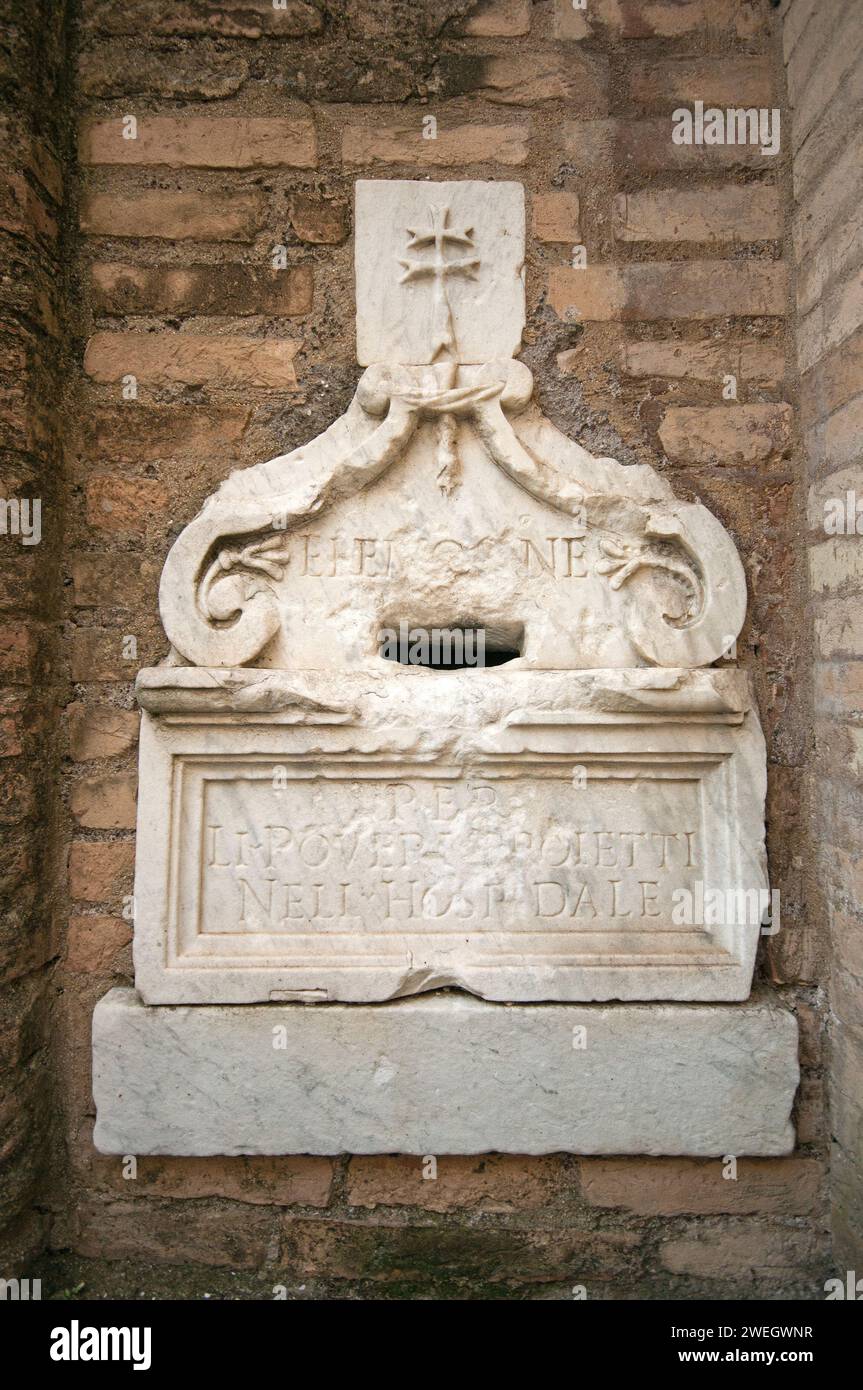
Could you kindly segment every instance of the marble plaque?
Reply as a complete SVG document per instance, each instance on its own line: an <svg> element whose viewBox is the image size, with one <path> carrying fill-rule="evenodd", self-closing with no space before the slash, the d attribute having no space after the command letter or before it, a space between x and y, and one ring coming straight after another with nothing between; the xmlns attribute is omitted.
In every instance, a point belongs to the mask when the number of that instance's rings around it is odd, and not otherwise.
<svg viewBox="0 0 863 1390"><path fill-rule="evenodd" d="M357 297L357 355L359 363L428 364L445 355L461 363L483 363L498 358L510 358L519 350L524 322L524 265L525 219L523 187L513 182L480 183L472 181L438 183L401 180L360 181L356 183L355 262Z"/></svg>
<svg viewBox="0 0 863 1390"><path fill-rule="evenodd" d="M490 999L741 998L746 996L764 905L765 881L758 815L763 747L744 680L735 673L692 673L670 686L647 671L623 684L601 677L564 679L554 673L407 671L375 678L305 673L301 692L273 688L255 710L256 673L236 674L230 694L190 672L177 710L174 670L140 683L144 717L135 959L137 983L147 1001L379 1000L440 986L459 986ZM729 911L704 912L714 890L733 892ZM451 710L448 728L434 721L434 705Z"/></svg>

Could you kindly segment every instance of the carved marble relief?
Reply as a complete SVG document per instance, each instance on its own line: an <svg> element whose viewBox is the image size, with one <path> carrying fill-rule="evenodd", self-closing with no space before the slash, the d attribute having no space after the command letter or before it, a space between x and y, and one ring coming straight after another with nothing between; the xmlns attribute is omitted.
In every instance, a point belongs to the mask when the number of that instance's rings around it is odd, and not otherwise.
<svg viewBox="0 0 863 1390"><path fill-rule="evenodd" d="M731 667L707 669L731 648L746 615L745 575L731 537L703 505L680 502L654 469L591 456L541 415L530 370L517 359L524 319L524 193L518 183L370 181L357 184L357 353L365 370L348 411L308 445L230 476L178 538L165 561L159 604L171 651L166 663L138 677L144 716L136 894L136 982L147 1002L374 1001L451 985L497 1000L740 999L748 994L762 910L704 916L704 892L764 895L764 747L746 676ZM479 631L496 665L442 671L386 659L382 632Z"/></svg>

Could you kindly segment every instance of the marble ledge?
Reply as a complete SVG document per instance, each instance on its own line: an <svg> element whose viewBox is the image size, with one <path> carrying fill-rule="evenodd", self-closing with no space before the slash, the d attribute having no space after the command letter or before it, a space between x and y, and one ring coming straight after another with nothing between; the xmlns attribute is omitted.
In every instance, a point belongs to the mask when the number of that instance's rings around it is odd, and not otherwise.
<svg viewBox="0 0 863 1390"><path fill-rule="evenodd" d="M134 989L115 988L96 1007L93 1029L94 1091L97 1107L96 1146L102 1153L180 1155L391 1153L472 1154L485 1152L674 1155L705 1157L786 1155L795 1145L790 1115L798 1080L796 1018L766 993L739 1004L499 1004L454 992L432 993L382 1004L145 1006Z"/></svg>

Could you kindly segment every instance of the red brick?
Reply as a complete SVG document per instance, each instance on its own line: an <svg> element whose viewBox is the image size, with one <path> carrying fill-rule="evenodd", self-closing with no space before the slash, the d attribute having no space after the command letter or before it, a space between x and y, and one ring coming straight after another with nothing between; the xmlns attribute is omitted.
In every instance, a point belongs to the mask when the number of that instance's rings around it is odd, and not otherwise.
<svg viewBox="0 0 863 1390"><path fill-rule="evenodd" d="M285 8L275 9L271 0L232 0L229 6L210 0L202 6L199 0L173 0L167 7L162 0L136 0L133 8L118 7L115 0L89 0L82 20L87 29L114 35L126 35L139 40L142 34L173 36L219 35L234 39L257 39L264 35L286 39L316 34L324 27L321 12L306 0L286 0Z"/></svg>
<svg viewBox="0 0 863 1390"><path fill-rule="evenodd" d="M191 1263L209 1266L260 1270L270 1255L272 1237L272 1217L265 1208L255 1209L244 1203L187 1207L180 1221L173 1203L135 1203L127 1201L85 1201L76 1211L75 1249L85 1258L135 1261L169 1265Z"/></svg>
<svg viewBox="0 0 863 1390"><path fill-rule="evenodd" d="M216 99L231 96L241 89L249 75L249 62L241 54L200 44L191 49L151 48L119 39L102 42L97 47L81 52L78 61L79 90L86 96L128 98L147 93L190 99Z"/></svg>
<svg viewBox="0 0 863 1390"><path fill-rule="evenodd" d="M583 269L557 267L550 272L549 299L558 316L597 321L624 320L704 319L729 316L782 316L786 306L786 286L784 266L770 263L677 262L622 265L589 265Z"/></svg>
<svg viewBox="0 0 863 1390"><path fill-rule="evenodd" d="M269 1157L138 1158L135 1179L124 1179L119 1159L104 1160L94 1155L102 1188L110 1188L116 1195L131 1199L161 1197L195 1200L218 1198L260 1206L281 1207L296 1205L321 1208L328 1206L333 1178L333 1164L330 1158L306 1156Z"/></svg>
<svg viewBox="0 0 863 1390"><path fill-rule="evenodd" d="M575 9L571 0L554 0L554 30L556 37L578 41L605 32L615 38L634 39L664 38L675 39L707 31L747 39L760 37L768 32L766 17L759 0L671 0L608 0L590 0L584 8Z"/></svg>
<svg viewBox="0 0 863 1390"><path fill-rule="evenodd" d="M792 442L793 406L782 404L725 405L712 407L677 407L667 410L659 430L659 439L666 454L673 462L696 465L745 466L787 456Z"/></svg>
<svg viewBox="0 0 863 1390"><path fill-rule="evenodd" d="M546 1204L563 1183L559 1159L496 1155L475 1158L451 1156L437 1159L437 1177L423 1178L423 1161L420 1157L386 1156L352 1157L348 1173L347 1202L357 1207L414 1206L435 1211L447 1211L467 1208L498 1212L537 1208Z"/></svg>
<svg viewBox="0 0 863 1390"><path fill-rule="evenodd" d="M4 715L0 716L0 757L5 758L18 756L23 752L26 727L21 714Z"/></svg>
<svg viewBox="0 0 863 1390"><path fill-rule="evenodd" d="M640 340L626 345L622 351L622 369L627 375L638 378L649 377L665 377L687 381L712 381L720 388L725 375L733 374L741 387L747 384L774 385L782 380L785 371L784 354L780 343L768 342L726 342L712 343L677 341Z"/></svg>
<svg viewBox="0 0 863 1390"><path fill-rule="evenodd" d="M38 648L36 633L24 623L7 623L0 628L0 677L6 682L14 684L30 682L33 666Z"/></svg>
<svg viewBox="0 0 863 1390"><path fill-rule="evenodd" d="M125 638L132 635L138 641L138 633L124 634L120 629L104 631L97 628L76 628L71 635L69 645L70 679L75 682L129 682L133 680L140 665L144 664L140 650L134 655L124 656Z"/></svg>
<svg viewBox="0 0 863 1390"><path fill-rule="evenodd" d="M531 20L531 0L480 0L454 29L456 35L468 37L515 37L525 35L529 32Z"/></svg>
<svg viewBox="0 0 863 1390"><path fill-rule="evenodd" d="M732 186L714 188L649 190L617 196L614 201L613 216L614 233L618 240L640 242L700 242L715 241L748 242L781 238L783 232L779 194L775 187L750 185L742 187Z"/></svg>
<svg viewBox="0 0 863 1390"><path fill-rule="evenodd" d="M101 530L122 534L143 534L154 520L164 517L168 503L168 493L164 486L156 480L115 475L102 475L92 479L87 487L87 523Z"/></svg>
<svg viewBox="0 0 863 1390"><path fill-rule="evenodd" d="M88 121L81 126L80 157L83 164L133 165L146 164L173 167L221 168L314 167L317 158L314 124L306 108L299 108L290 116L275 118L194 116L154 116L142 112L138 118L136 139L123 138L123 118Z"/></svg>
<svg viewBox="0 0 863 1390"><path fill-rule="evenodd" d="M729 58L670 58L635 63L630 72L628 86L631 99L642 106L667 107L702 100L707 106L734 107L764 107L773 105L773 86L769 58L759 55L742 55Z"/></svg>
<svg viewBox="0 0 863 1390"><path fill-rule="evenodd" d="M134 863L134 844L133 840L113 841L91 841L77 840L72 843L69 859L69 891L73 899L96 903L117 901L131 890L131 880Z"/></svg>
<svg viewBox="0 0 863 1390"><path fill-rule="evenodd" d="M163 559L152 560L136 554L132 563L127 552L104 554L87 552L70 556L70 565L73 583L73 600L76 607L146 606L151 608L155 605Z"/></svg>
<svg viewBox="0 0 863 1390"><path fill-rule="evenodd" d="M295 387L297 383L293 359L300 345L297 341L279 338L256 338L175 333L146 334L97 332L89 339L84 360L85 371L99 383L119 382L126 374L132 374L141 382L155 386L174 384L246 387Z"/></svg>
<svg viewBox="0 0 863 1390"><path fill-rule="evenodd" d="M828 1252L826 1236L805 1230L769 1228L750 1223L740 1229L713 1231L667 1241L659 1248L662 1265L674 1273L709 1279L721 1279L730 1285L758 1280L785 1282L801 1274L809 1263L819 1269Z"/></svg>
<svg viewBox="0 0 863 1390"><path fill-rule="evenodd" d="M801 424L806 429L831 414L863 391L863 326L844 340L841 345L824 356L818 364L803 375L800 382Z"/></svg>
<svg viewBox="0 0 863 1390"><path fill-rule="evenodd" d="M212 240L250 242L265 222L266 206L264 196L260 191L178 192L167 190L149 190L142 192L87 192L82 200L81 229L91 234L118 237Z"/></svg>
<svg viewBox="0 0 863 1390"><path fill-rule="evenodd" d="M655 1216L768 1213L786 1215L807 1215L815 1209L824 1178L823 1166L816 1160L803 1158L767 1159L738 1159L736 1179L723 1177L723 1160L706 1161L670 1158L580 1159L581 1190L591 1204L605 1208L623 1208L638 1215Z"/></svg>
<svg viewBox="0 0 863 1390"><path fill-rule="evenodd" d="M83 444L88 458L100 464L107 456L117 463L143 464L161 461L200 463L215 456L238 459L238 447L250 418L250 409L236 405L199 407L187 404L161 405L136 400L101 406L92 412Z"/></svg>
<svg viewBox="0 0 863 1390"><path fill-rule="evenodd" d="M122 918L103 915L84 915L70 917L67 939L66 969L75 973L106 973L114 970L117 955L132 940L132 930L130 924Z"/></svg>
<svg viewBox="0 0 863 1390"><path fill-rule="evenodd" d="M443 1226L395 1219L368 1221L286 1218L283 1224L285 1238L282 1262L297 1275L388 1281L419 1277L423 1280L465 1278L474 1286L479 1282L501 1283L514 1278L525 1284L565 1279L582 1282L593 1273L606 1278L632 1269L633 1250L640 1241L635 1233L607 1230L596 1232L560 1227L552 1231L529 1231L485 1225Z"/></svg>
<svg viewBox="0 0 863 1390"><path fill-rule="evenodd" d="M127 711L108 706L89 706L76 701L68 708L70 753L74 761L86 761L99 758L116 756L130 751L137 743L140 718L136 711Z"/></svg>
<svg viewBox="0 0 863 1390"><path fill-rule="evenodd" d="M533 222L533 233L540 241L554 243L573 243L579 240L579 200L577 194L562 191L535 195L532 200Z"/></svg>
<svg viewBox="0 0 863 1390"><path fill-rule="evenodd" d="M340 202L297 194L291 197L289 216L294 231L301 240L313 244L338 244L347 237L347 206Z"/></svg>
<svg viewBox="0 0 863 1390"><path fill-rule="evenodd" d="M106 829L133 829L136 823L137 779L133 774L111 774L101 777L85 778L74 783L71 788L70 801L72 812L79 824L87 828Z"/></svg>
<svg viewBox="0 0 863 1390"><path fill-rule="evenodd" d="M607 108L608 66L604 58L577 52L545 52L531 53L522 51L513 56L504 55L486 58L482 65L482 75L478 85L486 99L500 104L529 105L558 100L566 101L569 111L604 112Z"/></svg>
<svg viewBox="0 0 863 1390"><path fill-rule="evenodd" d="M155 268L113 262L94 264L91 268L94 312L119 315L148 313L245 315L252 314L297 315L308 313L312 307L313 271L310 265L290 266L280 270L229 263Z"/></svg>
<svg viewBox="0 0 863 1390"><path fill-rule="evenodd" d="M825 1118L824 1081L818 1076L803 1076L797 1093L795 1126L798 1144L814 1144L821 1141L825 1132Z"/></svg>
<svg viewBox="0 0 863 1390"><path fill-rule="evenodd" d="M347 165L405 164L413 166L463 166L486 162L520 166L527 161L529 132L525 124L490 125L486 124L448 126L443 120L439 120L437 139L423 139L421 118L418 113L413 123L390 126L352 126L343 131L342 158Z"/></svg>
<svg viewBox="0 0 863 1390"><path fill-rule="evenodd" d="M765 169L771 167L771 156L762 154L758 145L734 145L706 146L675 144L671 138L671 121L668 117L625 121L602 119L564 122L562 133L563 153L578 173L601 172L613 167L625 177L632 173L655 173L663 170L684 172L692 170L715 176L730 169Z"/></svg>

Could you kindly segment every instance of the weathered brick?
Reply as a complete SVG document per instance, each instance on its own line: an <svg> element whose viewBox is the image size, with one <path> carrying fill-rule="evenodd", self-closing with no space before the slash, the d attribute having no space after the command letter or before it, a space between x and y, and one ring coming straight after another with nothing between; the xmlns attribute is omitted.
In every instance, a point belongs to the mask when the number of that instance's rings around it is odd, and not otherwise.
<svg viewBox="0 0 863 1390"><path fill-rule="evenodd" d="M702 100L707 106L755 108L771 106L773 102L773 85L769 58L759 55L742 55L728 58L669 58L633 64L628 81L629 97L641 106L666 107Z"/></svg>
<svg viewBox="0 0 863 1390"><path fill-rule="evenodd" d="M79 824L87 828L104 829L134 829L136 822L137 792L137 779L134 775L122 773L82 779L72 784L70 802L72 812Z"/></svg>
<svg viewBox="0 0 863 1390"><path fill-rule="evenodd" d="M70 755L76 761L84 761L123 754L132 749L137 743L139 723L138 712L118 709L111 706L90 706L80 702L75 702L68 707Z"/></svg>
<svg viewBox="0 0 863 1390"><path fill-rule="evenodd" d="M147 267L113 262L94 264L91 268L94 310L98 313L121 315L154 312L174 314L250 314L301 315L311 311L313 294L313 268L308 265L290 266L279 270L232 263L175 267Z"/></svg>
<svg viewBox="0 0 863 1390"><path fill-rule="evenodd" d="M119 475L100 475L91 479L86 490L86 511L88 524L101 530L119 534L143 534L154 521L160 521L166 514L169 500L166 488L157 480Z"/></svg>
<svg viewBox="0 0 863 1390"><path fill-rule="evenodd" d="M0 825L11 827L18 825L32 817L36 809L36 789L32 772L11 766L4 767L0 783Z"/></svg>
<svg viewBox="0 0 863 1390"><path fill-rule="evenodd" d="M851 661L832 664L817 664L815 670L815 706L819 714L841 718L856 715L863 706L863 663Z"/></svg>
<svg viewBox="0 0 863 1390"><path fill-rule="evenodd" d="M317 158L314 124L306 109L302 107L289 116L274 118L253 117L153 116L142 112L138 118L136 139L123 138L123 118L88 121L81 126L80 157L84 164L133 165L160 165L176 168L221 168L314 167Z"/></svg>
<svg viewBox="0 0 863 1390"><path fill-rule="evenodd" d="M741 384L775 385L784 377L784 355L781 347L768 342L716 343L643 340L626 345L622 350L622 370L631 377L664 377L687 380L722 382L725 375L733 374Z"/></svg>
<svg viewBox="0 0 863 1390"><path fill-rule="evenodd" d="M124 655L130 645L126 640L127 636L135 637L137 645L137 633L125 634L121 631L105 631L95 628L77 628L71 635L69 642L69 657L70 679L74 682L129 682L133 680L137 670L142 663L140 652Z"/></svg>
<svg viewBox="0 0 863 1390"><path fill-rule="evenodd" d="M799 265L796 289L798 313L807 314L817 303L829 285L840 277L852 273L857 264L860 246L863 241L863 207L856 199L847 214L837 217L827 235Z"/></svg>
<svg viewBox="0 0 863 1390"><path fill-rule="evenodd" d="M524 1158L508 1155L495 1155L475 1158L450 1156L437 1159L437 1173L434 1179L423 1177L424 1161L417 1156L353 1157L348 1172L347 1200L349 1205L358 1207L413 1206L436 1211L445 1211L472 1208L496 1212L536 1208L545 1205L564 1182L559 1160L550 1158Z"/></svg>
<svg viewBox="0 0 863 1390"><path fill-rule="evenodd" d="M750 1223L739 1229L710 1231L664 1242L660 1248L661 1263L671 1272L702 1278L744 1283L759 1280L782 1282L799 1275L808 1264L821 1265L827 1254L827 1238L813 1231L772 1228Z"/></svg>
<svg viewBox="0 0 863 1390"><path fill-rule="evenodd" d="M552 52L520 53L516 56L502 55L485 59L482 64L479 86L486 99L502 104L529 105L546 101L565 100L570 111L604 112L607 108L608 67L606 59L579 53Z"/></svg>
<svg viewBox="0 0 863 1390"><path fill-rule="evenodd" d="M831 99L810 130L803 143L795 149L792 164L792 185L795 198L800 199L805 192L829 170L845 147L852 143L858 130L859 104L863 96L863 63L857 63L846 75L841 88L831 94ZM796 128L792 120L792 136L796 136Z"/></svg>
<svg viewBox="0 0 863 1390"><path fill-rule="evenodd" d="M831 939L837 964L859 979L863 979L863 922L856 913L845 911L839 906L830 904L830 917Z"/></svg>
<svg viewBox="0 0 863 1390"><path fill-rule="evenodd" d="M728 186L716 188L649 190L615 196L613 208L613 232L619 240L640 242L711 241L746 242L780 238L783 230L778 189L773 187L748 185L744 187Z"/></svg>
<svg viewBox="0 0 863 1390"><path fill-rule="evenodd" d="M73 899L94 903L119 901L123 894L131 891L131 878L134 865L134 842L130 840L104 842L77 840L72 843L69 858L69 891Z"/></svg>
<svg viewBox="0 0 863 1390"><path fill-rule="evenodd" d="M38 649L38 641L35 631L25 623L13 622L0 626L0 677L8 684L29 683L33 672L33 667Z"/></svg>
<svg viewBox="0 0 863 1390"><path fill-rule="evenodd" d="M30 141L27 150L27 169L50 196L56 205L63 201L64 184L62 168L55 154L51 151L43 140L33 137Z"/></svg>
<svg viewBox="0 0 863 1390"><path fill-rule="evenodd" d="M863 537L855 535L851 536L832 536L809 549L808 557L810 580L813 590L820 593L830 593L842 590L858 590L863 584Z"/></svg>
<svg viewBox="0 0 863 1390"><path fill-rule="evenodd" d="M651 174L661 171L700 171L714 176L730 169L763 169L771 167L771 157L762 153L759 145L719 145L713 146L677 144L672 140L672 123L670 117L622 121L600 119L564 122L562 140L563 152L579 173L601 171L613 166L624 174L637 173Z"/></svg>
<svg viewBox="0 0 863 1390"><path fill-rule="evenodd" d="M831 163L820 181L798 201L792 222L795 257L799 265L803 265L814 255L824 239L834 228L838 211L847 205L850 214L859 199L863 184L863 130L859 130Z"/></svg>
<svg viewBox="0 0 863 1390"><path fill-rule="evenodd" d="M36 233L50 243L57 237L58 231L57 223L40 196L22 176L13 175L0 182L0 228L32 240Z"/></svg>
<svg viewBox="0 0 863 1390"><path fill-rule="evenodd" d="M81 229L90 234L117 237L212 240L250 242L264 224L266 205L264 195L258 190L243 191L221 190L217 193L202 191L186 192L155 189L142 192L122 191L110 192L88 191L82 199Z"/></svg>
<svg viewBox="0 0 863 1390"><path fill-rule="evenodd" d="M414 123L389 126L351 126L343 132L342 157L345 164L367 166L379 164L408 164L414 166L462 166L487 162L508 165L523 165L528 159L529 130L526 124L447 126L440 120L436 140L423 139L421 118L418 114Z"/></svg>
<svg viewBox="0 0 863 1390"><path fill-rule="evenodd" d="M314 244L337 244L344 240L348 233L346 204L337 201L296 194L291 197L289 215L292 228L301 240Z"/></svg>
<svg viewBox="0 0 863 1390"><path fill-rule="evenodd" d="M167 8L162 0L136 0L134 7L119 10L114 0L88 0L84 22L87 29L114 35L125 35L138 39L142 33L170 36L214 34L236 39L256 39L262 36L293 38L317 34L324 27L320 10L306 0L285 0L284 7L275 8L271 0L233 0L229 6L214 0L173 0Z"/></svg>
<svg viewBox="0 0 863 1390"><path fill-rule="evenodd" d="M728 316L781 315L785 307L785 271L781 264L712 262L590 265L582 269L558 267L550 271L549 300L559 317L600 321L627 320L702 319Z"/></svg>
<svg viewBox="0 0 863 1390"><path fill-rule="evenodd" d="M73 584L73 599L76 607L125 606L152 607L156 599L162 564L161 558L154 560L136 554L131 565L129 555L124 552L106 554L87 552L71 556L70 565ZM99 506L101 499L97 494L94 505Z"/></svg>
<svg viewBox="0 0 863 1390"><path fill-rule="evenodd" d="M666 412L659 430L659 439L668 458L677 463L704 465L744 466L786 456L792 443L793 406L782 404L727 405L712 407L673 407Z"/></svg>
<svg viewBox="0 0 863 1390"><path fill-rule="evenodd" d="M803 1075L797 1095L795 1123L798 1144L813 1144L820 1141L824 1133L825 1114L824 1083L820 1077Z"/></svg>
<svg viewBox="0 0 863 1390"><path fill-rule="evenodd" d="M556 37L569 40L580 40L605 32L615 37L640 39L653 38L680 38L708 30L747 39L759 37L767 32L766 16L757 0L667 0L594 0L577 10L571 0L554 0L554 31Z"/></svg>
<svg viewBox="0 0 863 1390"><path fill-rule="evenodd" d="M844 465L860 460L863 455L863 392L834 412L825 420L807 431L805 438L805 450L810 471L825 468L838 469Z"/></svg>
<svg viewBox="0 0 863 1390"><path fill-rule="evenodd" d="M856 7L835 7L831 16L829 42L824 43L824 29L817 23L808 28L792 57L789 66L789 77L796 87L795 74L800 70L805 76L805 85L794 100L793 136L795 149L803 145L810 130L825 107L846 78L849 70L863 63L863 35ZM805 41L810 33L815 43L810 48ZM815 50L822 47L821 56L815 62Z"/></svg>
<svg viewBox="0 0 863 1390"><path fill-rule="evenodd" d="M765 1159L738 1159L735 1178L724 1178L724 1160L705 1161L684 1159L625 1158L613 1159L580 1160L581 1192L592 1205L625 1209L640 1215L655 1216L768 1213L792 1216L809 1214L815 1209L825 1174L818 1160L803 1158Z"/></svg>
<svg viewBox="0 0 863 1390"><path fill-rule="evenodd" d="M150 1261L167 1265L190 1263L258 1270L266 1263L272 1242L272 1217L265 1208L253 1209L246 1203L188 1206L181 1221L172 1202L135 1203L127 1201L91 1201L80 1204L75 1215L75 1245L80 1254L92 1259Z"/></svg>
<svg viewBox="0 0 863 1390"><path fill-rule="evenodd" d="M814 9L821 7L821 0L786 0L782 16L782 36L783 54L786 64L791 53L812 16Z"/></svg>
<svg viewBox="0 0 863 1390"><path fill-rule="evenodd" d="M104 915L81 915L71 917L68 926L67 941L66 968L75 973L101 973L113 971L118 953L132 940L132 930L130 924L122 918Z"/></svg>
<svg viewBox="0 0 863 1390"><path fill-rule="evenodd" d="M800 384L800 402L801 424L806 428L823 419L863 391L863 326L843 342L839 348L834 349L821 359L817 365L803 375Z"/></svg>
<svg viewBox="0 0 863 1390"><path fill-rule="evenodd" d="M632 1252L640 1240L635 1233L615 1231L598 1232L560 1228L553 1231L528 1231L481 1226L448 1227L391 1220L362 1221L285 1218L283 1262L300 1275L327 1275L338 1278L376 1280L454 1278L500 1282L514 1278L527 1284L556 1279L583 1277L595 1272L607 1277L631 1268Z"/></svg>
<svg viewBox="0 0 863 1390"><path fill-rule="evenodd" d="M20 755L24 749L26 729L22 714L3 714L0 718L0 758L16 757Z"/></svg>
<svg viewBox="0 0 863 1390"><path fill-rule="evenodd" d="M462 21L456 24L454 31L457 36L472 37L516 37L528 34L531 22L531 0L479 0Z"/></svg>
<svg viewBox="0 0 863 1390"><path fill-rule="evenodd" d="M229 387L296 387L297 381L292 360L301 344L289 339L170 333L149 334L97 332L89 339L84 360L85 371L97 381L104 383L117 382L130 373L146 384L160 386L174 383Z"/></svg>
<svg viewBox="0 0 863 1390"><path fill-rule="evenodd" d="M160 461L199 463L213 457L238 458L238 448L250 417L250 410L244 406L212 404L206 408L187 404L161 405L138 400L120 402L95 408L88 420L88 431L83 442L87 457L100 464L107 457L118 463L142 464Z"/></svg>
<svg viewBox="0 0 863 1390"><path fill-rule="evenodd" d="M799 366L804 373L813 367L836 346L845 342L863 323L863 268L829 290L815 308L798 323L797 336Z"/></svg>
<svg viewBox="0 0 863 1390"><path fill-rule="evenodd" d="M819 652L826 659L849 657L863 657L863 617L859 597L831 599L819 606L815 613L815 629Z"/></svg>
<svg viewBox="0 0 863 1390"><path fill-rule="evenodd" d="M568 192L555 192L535 195L532 201L533 223L533 233L542 242L559 243L570 243L577 242L579 237L579 200L576 194Z"/></svg>
<svg viewBox="0 0 863 1390"><path fill-rule="evenodd" d="M94 1154L96 1171L101 1187L129 1199L152 1197L195 1200L218 1198L261 1206L281 1207L298 1205L322 1208L328 1206L333 1178L333 1163L329 1158L306 1156L269 1157L139 1158L135 1179L124 1179L117 1159L104 1160Z"/></svg>
<svg viewBox="0 0 863 1390"><path fill-rule="evenodd" d="M244 85L249 73L249 62L241 54L199 44L193 49L179 49L167 46L146 47L119 39L104 41L96 47L82 52L78 61L78 75L81 91L88 96L105 97L118 96L126 98L152 93L174 98L218 99L233 95Z"/></svg>

